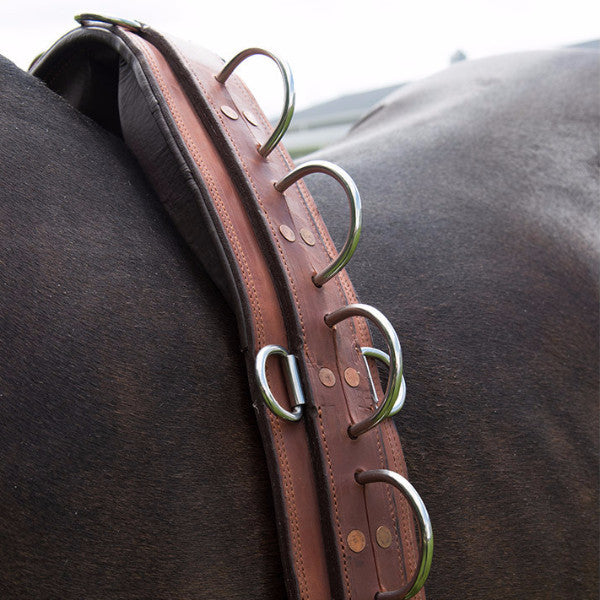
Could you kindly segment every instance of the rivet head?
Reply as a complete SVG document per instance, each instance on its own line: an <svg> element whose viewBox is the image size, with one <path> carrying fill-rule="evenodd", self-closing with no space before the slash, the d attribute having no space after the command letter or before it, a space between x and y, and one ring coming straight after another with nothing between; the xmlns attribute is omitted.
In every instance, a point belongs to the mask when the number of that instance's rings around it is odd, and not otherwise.
<svg viewBox="0 0 600 600"><path fill-rule="evenodd" d="M294 231L288 226L284 224L280 225L279 229L284 238L290 242L295 242L296 238Z"/></svg>
<svg viewBox="0 0 600 600"><path fill-rule="evenodd" d="M336 381L334 373L330 369L326 368L321 368L319 372L319 378L322 384L328 387L333 387Z"/></svg>
<svg viewBox="0 0 600 600"><path fill-rule="evenodd" d="M233 120L237 120L238 119L238 115L236 111L231 107L227 105L223 105L222 107L221 105L221 111L228 117Z"/></svg>
<svg viewBox="0 0 600 600"><path fill-rule="evenodd" d="M350 531L347 537L348 545L353 552L358 553L364 549L366 545L366 539L364 534L359 530L355 529Z"/></svg>
<svg viewBox="0 0 600 600"><path fill-rule="evenodd" d="M347 367L344 372L344 377L347 384L352 387L357 387L360 382L360 375L357 370L351 367Z"/></svg>
<svg viewBox="0 0 600 600"><path fill-rule="evenodd" d="M305 228L301 228L300 230L300 234L305 243L310 246L314 246L315 244L315 238L313 234L309 229Z"/></svg>
<svg viewBox="0 0 600 600"><path fill-rule="evenodd" d="M247 110L242 112L247 121L251 124L255 126L258 126L258 120L256 116L251 112Z"/></svg>
<svg viewBox="0 0 600 600"><path fill-rule="evenodd" d="M391 546L392 540L392 536L391 532L389 528L385 526L379 526L376 531L376 538L378 545L382 548L387 548Z"/></svg>

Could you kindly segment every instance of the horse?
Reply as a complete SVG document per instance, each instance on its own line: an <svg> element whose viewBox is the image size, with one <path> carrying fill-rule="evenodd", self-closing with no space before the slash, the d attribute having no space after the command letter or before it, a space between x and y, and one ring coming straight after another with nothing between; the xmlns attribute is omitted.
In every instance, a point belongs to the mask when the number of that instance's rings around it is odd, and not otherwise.
<svg viewBox="0 0 600 600"><path fill-rule="evenodd" d="M429 598L592 598L597 594L598 520L598 146L598 53L581 49L525 53L459 63L429 78L404 86L363 118L342 141L316 154L339 164L355 178L364 200L364 229L359 248L347 268L359 295L383 311L398 330L403 348L408 394L405 406L395 418L405 452L410 478L427 504L436 535L435 561L426 587ZM266 465L254 418L233 314L197 259L182 241L122 140L82 115L32 77L5 60L0 63L1 110L0 237L2 343L0 353L0 594L2 598L121 599L283 598L285 594ZM315 175L306 180L335 239L344 238L346 210L337 190Z"/></svg>

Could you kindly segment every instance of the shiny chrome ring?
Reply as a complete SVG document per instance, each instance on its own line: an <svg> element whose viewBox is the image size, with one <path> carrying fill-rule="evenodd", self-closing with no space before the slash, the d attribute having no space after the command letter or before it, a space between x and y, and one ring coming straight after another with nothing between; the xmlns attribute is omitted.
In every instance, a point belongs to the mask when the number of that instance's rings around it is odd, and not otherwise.
<svg viewBox="0 0 600 600"><path fill-rule="evenodd" d="M305 163L297 167L275 184L275 188L282 193L298 180L311 173L323 173L329 175L341 184L347 196L350 206L350 226L344 246L336 258L324 269L313 276L313 282L320 287L344 268L351 258L357 246L360 236L362 224L362 212L360 195L357 187L352 178L340 167L327 161L316 160Z"/></svg>
<svg viewBox="0 0 600 600"><path fill-rule="evenodd" d="M429 574L433 555L433 533L430 519L426 508L420 496L413 486L403 477L397 473L386 469L378 469L357 472L355 478L358 483L363 485L380 482L391 485L401 492L407 500L416 515L420 533L420 561L414 576L403 588L394 591L378 592L375 596L375 600L403 600L413 597L423 586Z"/></svg>
<svg viewBox="0 0 600 600"><path fill-rule="evenodd" d="M348 430L350 436L355 438L368 431L390 415L400 395L403 369L401 347L396 332L387 318L378 310L371 306L364 304L349 304L325 316L325 323L330 327L350 317L360 316L368 318L375 324L384 336L389 349L389 360L390 370L384 399L376 410L370 416L356 424L351 425Z"/></svg>
<svg viewBox="0 0 600 600"><path fill-rule="evenodd" d="M139 21L107 16L91 13L84 13L76 16L74 18L80 25L85 26L91 25L94 23L101 23L119 26L130 31L137 32L147 28L147 25Z"/></svg>
<svg viewBox="0 0 600 600"><path fill-rule="evenodd" d="M302 412L305 401L300 381L299 373L295 356L287 352L283 347L276 345L267 345L257 353L255 361L255 371L260 390L263 398L266 404L274 414L286 420L293 421L298 421L302 416ZM266 362L271 355L276 355L284 357L284 371L289 390L291 393L291 403L292 411L285 410L277 401L273 395L268 384L266 373Z"/></svg>
<svg viewBox="0 0 600 600"><path fill-rule="evenodd" d="M272 134L266 142L259 147L258 151L263 157L267 157L272 151L284 135L288 128L293 116L295 105L295 94L293 76L290 68L287 62L283 61L269 51L259 48L254 47L243 50L232 58L223 68L216 78L220 83L225 83L228 78L242 61L253 55L263 55L272 59L277 65L281 73L284 84L284 107L279 121Z"/></svg>
<svg viewBox="0 0 600 600"><path fill-rule="evenodd" d="M379 349L371 347L362 347L361 350L362 355L367 358L372 358L381 361L389 368L390 362L390 358L388 354ZM398 413L403 407L406 397L406 385L404 376L402 375L399 396L389 414L390 418L391 417ZM376 399L376 391L371 375L370 370L368 370L372 393Z"/></svg>

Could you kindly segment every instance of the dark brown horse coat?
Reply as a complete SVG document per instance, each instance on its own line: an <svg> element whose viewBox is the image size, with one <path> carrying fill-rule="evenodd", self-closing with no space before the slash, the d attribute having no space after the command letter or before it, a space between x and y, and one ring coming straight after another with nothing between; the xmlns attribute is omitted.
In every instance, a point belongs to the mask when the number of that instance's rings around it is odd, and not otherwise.
<svg viewBox="0 0 600 600"><path fill-rule="evenodd" d="M346 167L361 188L365 207L364 234L349 270L358 292L391 318L403 345L409 397L397 420L411 476L429 508L436 535L436 554L428 587L428 598L591 598L597 595L598 187L598 53L582 51L518 55L464 64L405 88L357 126L345 142L320 154ZM122 599L279 598L284 596L265 465L255 426L232 315L206 274L181 242L121 141L106 133L8 62L0 62L0 456L0 598ZM343 238L346 207L337 190L309 179L332 233Z"/></svg>

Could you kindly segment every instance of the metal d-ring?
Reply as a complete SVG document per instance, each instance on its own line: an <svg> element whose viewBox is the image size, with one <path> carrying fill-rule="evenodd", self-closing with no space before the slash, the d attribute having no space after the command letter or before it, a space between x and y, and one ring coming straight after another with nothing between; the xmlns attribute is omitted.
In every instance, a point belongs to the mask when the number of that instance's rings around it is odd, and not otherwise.
<svg viewBox="0 0 600 600"><path fill-rule="evenodd" d="M413 486L403 477L394 471L382 469L360 471L355 474L355 478L358 483L364 485L371 483L386 483L398 489L405 497L416 515L420 533L420 561L414 576L401 590L378 592L374 595L376 600L403 600L413 597L423 586L429 574L433 555L433 533L430 519L426 508L420 496Z"/></svg>
<svg viewBox="0 0 600 600"><path fill-rule="evenodd" d="M301 385L299 373L296 359L293 354L289 354L285 348L277 345L267 345L257 353L255 361L255 371L262 396L265 402L272 412L285 420L294 421L300 420L305 400ZM291 411L284 409L276 400L271 391L267 380L266 371L266 362L271 355L277 355L284 358L284 371L289 390L292 396Z"/></svg>
<svg viewBox="0 0 600 600"><path fill-rule="evenodd" d="M91 13L84 13L76 16L74 18L80 25L85 26L91 25L94 23L104 23L119 26L130 31L137 32L147 28L147 25L139 21L107 16Z"/></svg>
<svg viewBox="0 0 600 600"><path fill-rule="evenodd" d="M349 304L325 316L325 323L330 327L350 317L362 316L368 318L376 325L383 335L389 348L389 360L390 370L384 399L376 410L367 418L350 426L347 431L351 437L356 438L372 428L389 416L395 406L401 391L402 375L403 368L401 347L396 332L387 318L378 310L371 306L364 304Z"/></svg>
<svg viewBox="0 0 600 600"><path fill-rule="evenodd" d="M259 48L253 47L240 52L231 59L215 77L221 83L225 83L226 81L240 63L250 56L258 54L266 56L272 59L277 65L283 78L284 86L284 107L279 121L272 134L266 142L259 146L258 150L261 155L266 158L272 151L284 135L288 128L293 116L295 105L295 96L294 83L292 73L288 63L280 59L269 51Z"/></svg>
<svg viewBox="0 0 600 600"><path fill-rule="evenodd" d="M390 362L390 358L388 354L379 349L371 347L362 347L361 350L362 355L366 358L372 358L378 360L383 363L389 368ZM401 385L398 399L397 400L389 414L390 418L391 417L398 413L403 407L406 397L406 385L404 376L401 377ZM376 391L373 380L371 376L370 369L368 372L373 395L376 399Z"/></svg>
<svg viewBox="0 0 600 600"><path fill-rule="evenodd" d="M357 187L352 178L340 167L327 161L313 160L304 163L297 167L275 184L275 188L282 193L298 180L311 173L323 173L329 175L341 184L348 198L350 206L350 226L345 243L337 258L321 271L313 276L313 281L316 286L320 287L344 268L351 258L357 246L361 232L362 220L361 198Z"/></svg>

